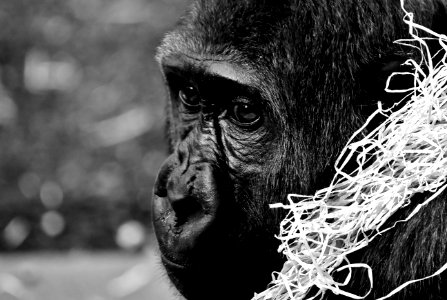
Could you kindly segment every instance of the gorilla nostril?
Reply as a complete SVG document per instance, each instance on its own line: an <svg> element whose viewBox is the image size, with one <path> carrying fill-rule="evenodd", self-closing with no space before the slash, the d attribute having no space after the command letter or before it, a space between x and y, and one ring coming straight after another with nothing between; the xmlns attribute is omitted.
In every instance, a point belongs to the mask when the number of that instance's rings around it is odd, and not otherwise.
<svg viewBox="0 0 447 300"><path fill-rule="evenodd" d="M154 194L159 197L163 197L162 198L166 197L168 192L167 191L166 185L165 181L159 179L158 177L154 186Z"/></svg>
<svg viewBox="0 0 447 300"><path fill-rule="evenodd" d="M180 226L184 224L193 217L195 216L203 210L202 206L199 203L194 197L183 197L185 198L175 199L176 200L171 199L171 206L175 213L176 217L176 226Z"/></svg>
<svg viewBox="0 0 447 300"><path fill-rule="evenodd" d="M170 156L164 163L160 169L160 170L155 181L154 188L154 194L159 197L163 197L161 198L167 197L168 191L167 192L168 187L167 187L169 180L168 180L173 170L174 165L172 161L176 159L172 156Z"/></svg>

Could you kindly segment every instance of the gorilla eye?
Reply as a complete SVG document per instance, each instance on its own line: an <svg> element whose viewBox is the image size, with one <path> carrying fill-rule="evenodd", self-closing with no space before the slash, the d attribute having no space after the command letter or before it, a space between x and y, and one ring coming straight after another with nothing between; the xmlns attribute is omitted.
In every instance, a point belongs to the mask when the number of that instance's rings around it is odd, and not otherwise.
<svg viewBox="0 0 447 300"><path fill-rule="evenodd" d="M190 86L186 86L178 90L178 96L182 103L188 108L197 108L200 104L200 97L198 92L194 87Z"/></svg>
<svg viewBox="0 0 447 300"><path fill-rule="evenodd" d="M245 126L254 124L260 119L261 115L259 109L255 106L251 104L245 103L239 103L234 105L233 110L233 117L235 121L241 125L245 125Z"/></svg>

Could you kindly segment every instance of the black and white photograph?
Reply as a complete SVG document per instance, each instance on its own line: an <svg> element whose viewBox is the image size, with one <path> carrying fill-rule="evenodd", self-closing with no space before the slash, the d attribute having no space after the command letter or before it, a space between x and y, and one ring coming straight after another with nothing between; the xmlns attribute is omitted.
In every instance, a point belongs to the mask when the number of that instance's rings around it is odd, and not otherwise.
<svg viewBox="0 0 447 300"><path fill-rule="evenodd" d="M371 300L447 300L447 146L447 0L0 0L0 300Z"/></svg>

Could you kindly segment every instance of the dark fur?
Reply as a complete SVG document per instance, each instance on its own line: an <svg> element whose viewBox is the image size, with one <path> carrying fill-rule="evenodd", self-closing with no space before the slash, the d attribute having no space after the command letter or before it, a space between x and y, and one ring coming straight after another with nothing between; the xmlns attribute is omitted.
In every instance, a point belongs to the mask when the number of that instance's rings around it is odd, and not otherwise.
<svg viewBox="0 0 447 300"><path fill-rule="evenodd" d="M213 249L214 253L200 253L209 267L200 266L195 277L185 276L183 285L196 285L196 291L189 294L191 299L248 299L256 292L262 291L270 280L270 271L281 269L281 258L275 251L278 245L273 236L283 215L281 211L268 209L268 203L283 201L288 193L312 194L319 188L326 186L332 177L334 160L351 134L362 125L368 115L375 107L377 99L389 104L399 98L382 93L387 75L409 56L417 57L417 53L392 43L397 39L408 37L399 1L347 0L320 1L240 0L203 0L195 2L190 10L181 20L176 30L165 37L158 55L159 60L174 53L200 55L202 59L225 60L236 65L248 65L257 72L260 93L268 100L265 104L269 119L268 132L264 138L265 146L259 157L266 158L259 163L263 171L250 173L250 178L240 178L236 174L222 175L230 184L221 189L236 190L235 195L227 195L230 203L222 218L231 220L221 222L214 234L209 236L210 242L220 246ZM368 300L380 297L407 280L429 275L447 261L445 243L447 236L444 199L438 199L425 208L413 219L379 238L367 249L352 256L350 260L369 263L374 268L374 289ZM439 31L447 30L446 1L423 1L415 0L406 2L406 9L415 12L416 22ZM446 285L443 276L409 286L392 299L440 299ZM356 272L349 291L363 293L369 285L366 274ZM169 135L173 152L180 138L178 120L170 115ZM215 164L223 172L227 167L225 145L214 145L218 152ZM407 212L402 210L395 218L402 218ZM327 299L338 298L328 292ZM395 65L392 70L383 67Z"/></svg>

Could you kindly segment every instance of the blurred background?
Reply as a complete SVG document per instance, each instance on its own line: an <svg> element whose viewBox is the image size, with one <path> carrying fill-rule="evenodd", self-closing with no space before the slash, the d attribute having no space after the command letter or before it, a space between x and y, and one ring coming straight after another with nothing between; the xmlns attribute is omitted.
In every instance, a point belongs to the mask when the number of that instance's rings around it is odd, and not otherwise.
<svg viewBox="0 0 447 300"><path fill-rule="evenodd" d="M187 0L0 0L0 300L38 300L173 299L174 290L169 289L154 255L155 244L150 224L150 203L153 181L166 153L163 133L164 91L158 69L153 57L164 32L172 28L187 4Z"/></svg>

